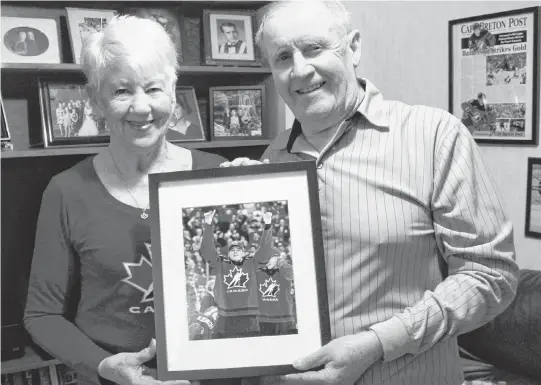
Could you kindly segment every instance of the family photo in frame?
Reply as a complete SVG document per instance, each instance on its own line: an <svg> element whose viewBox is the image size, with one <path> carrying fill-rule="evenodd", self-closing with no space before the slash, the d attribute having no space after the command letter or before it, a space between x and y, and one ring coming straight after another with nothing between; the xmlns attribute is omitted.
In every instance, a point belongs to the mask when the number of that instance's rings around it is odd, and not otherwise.
<svg viewBox="0 0 541 385"><path fill-rule="evenodd" d="M61 62L60 54L59 33L56 20L52 19L1 16L2 46L2 63L42 63L57 64Z"/></svg>
<svg viewBox="0 0 541 385"><path fill-rule="evenodd" d="M41 113L42 119L43 141L44 147L73 146L104 144L109 143L109 131L104 121L96 117L93 113L92 107L83 82L73 83L40 79L39 84Z"/></svg>
<svg viewBox="0 0 541 385"><path fill-rule="evenodd" d="M211 87L209 91L211 125L211 140L219 139L221 140L236 139L260 139L265 137L264 129L265 99L265 87L262 85L258 86L237 86Z"/></svg>
<svg viewBox="0 0 541 385"><path fill-rule="evenodd" d="M462 123L469 129L476 142L481 143L528 145L537 144L539 139L539 100L540 88L539 77L538 30L539 10L535 7L452 20L449 23L449 77L450 81L449 96L449 111L461 119Z"/></svg>
<svg viewBox="0 0 541 385"><path fill-rule="evenodd" d="M526 235L531 237L540 238L541 240L541 157L532 157L528 159L527 193L526 218Z"/></svg>
<svg viewBox="0 0 541 385"><path fill-rule="evenodd" d="M203 15L203 20L205 51L205 64L211 65L261 66L261 62L255 44L255 17L254 12L247 10L204 10Z"/></svg>
<svg viewBox="0 0 541 385"><path fill-rule="evenodd" d="M158 368L158 377L163 380L229 378L294 372L292 365L294 358L308 354L328 342L330 336L318 199L315 162L293 162L280 165L264 165L154 174L150 176L150 199L157 212L151 219L153 272ZM251 352L240 361L237 354L223 354L229 351ZM177 258L180 251L185 258Z"/></svg>

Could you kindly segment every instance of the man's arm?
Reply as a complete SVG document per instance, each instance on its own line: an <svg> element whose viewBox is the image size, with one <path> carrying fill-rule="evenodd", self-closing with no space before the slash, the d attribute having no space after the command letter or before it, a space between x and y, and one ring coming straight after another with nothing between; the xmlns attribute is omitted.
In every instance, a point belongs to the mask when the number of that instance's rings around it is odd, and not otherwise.
<svg viewBox="0 0 541 385"><path fill-rule="evenodd" d="M272 213L266 211L263 215L264 225L264 229L261 237L259 246L255 253L254 258L256 262L266 263L272 255L272 251L273 247L272 242Z"/></svg>
<svg viewBox="0 0 541 385"><path fill-rule="evenodd" d="M505 217L499 195L473 139L465 127L457 121L451 129L443 130L436 140L433 190L431 199L435 236L439 250L448 267L448 276L432 291L427 291L419 302L388 320L370 327L377 334L382 344L386 361L391 361L406 354L418 354L429 349L437 343L452 336L473 330L488 322L504 310L512 301L516 293L519 269L514 260L513 230L511 222Z"/></svg>
<svg viewBox="0 0 541 385"><path fill-rule="evenodd" d="M200 254L204 260L212 266L216 264L217 262L218 255L215 247L212 221L215 214L216 210L210 212L204 213L203 232L200 250Z"/></svg>

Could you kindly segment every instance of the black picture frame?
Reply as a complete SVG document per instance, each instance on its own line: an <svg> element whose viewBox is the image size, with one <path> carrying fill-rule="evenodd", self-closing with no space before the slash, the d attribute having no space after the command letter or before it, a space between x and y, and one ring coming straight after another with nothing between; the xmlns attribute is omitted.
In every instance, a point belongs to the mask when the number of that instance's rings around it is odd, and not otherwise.
<svg viewBox="0 0 541 385"><path fill-rule="evenodd" d="M205 65L242 66L262 67L262 65L260 53L255 43L256 25L256 12L252 10L231 10L203 9L203 16L204 57L205 57ZM222 52L222 46L226 41L221 29L224 23L234 26L238 34L238 42L241 45L233 49L243 51L240 53L230 53Z"/></svg>
<svg viewBox="0 0 541 385"><path fill-rule="evenodd" d="M156 325L158 380L194 380L220 378L232 378L291 373L296 371L291 364L295 358L311 353L330 341L330 326L319 205L316 165L312 160L288 163L152 174L149 178L151 217L151 226L155 320ZM291 249L297 311L298 334L198 340L194 341L189 338L188 297L186 290L186 270L184 258L177 258L184 251L183 230L183 213L185 208L204 208L249 202L258 202L287 201L289 205L289 218L291 229ZM228 349L243 353L241 362L236 354L227 354ZM220 191L220 195L210 191Z"/></svg>
<svg viewBox="0 0 541 385"><path fill-rule="evenodd" d="M199 103L196 97L195 88L191 86L176 86L176 103L173 121L169 128L167 135L167 140L172 143L191 142L206 141L205 128L202 119L199 107Z"/></svg>
<svg viewBox="0 0 541 385"><path fill-rule="evenodd" d="M541 157L528 157L528 164L527 188L526 209L525 235L527 236L541 239Z"/></svg>
<svg viewBox="0 0 541 385"><path fill-rule="evenodd" d="M449 52L449 111L460 119L467 126L477 143L508 145L537 145L539 140L540 63L539 58L539 15L541 7L530 7L521 9L450 20L448 24Z"/></svg>
<svg viewBox="0 0 541 385"><path fill-rule="evenodd" d="M268 134L266 124L266 89L264 85L255 85L251 86L232 86L210 87L209 92L210 124L210 137L211 141L222 140L257 140L268 138ZM238 122L233 125L232 121L233 111L238 118Z"/></svg>
<svg viewBox="0 0 541 385"><path fill-rule="evenodd" d="M0 96L0 110L1 118L1 136L0 140L2 143L11 141L11 136L9 128L5 114L5 110L3 100L4 99Z"/></svg>
<svg viewBox="0 0 541 385"><path fill-rule="evenodd" d="M74 79L69 81L50 78L38 78L43 141L44 148L59 147L103 146L109 144L109 134L104 121L93 117L91 108L84 86L84 80L78 80ZM85 135L80 135L81 130L84 130Z"/></svg>

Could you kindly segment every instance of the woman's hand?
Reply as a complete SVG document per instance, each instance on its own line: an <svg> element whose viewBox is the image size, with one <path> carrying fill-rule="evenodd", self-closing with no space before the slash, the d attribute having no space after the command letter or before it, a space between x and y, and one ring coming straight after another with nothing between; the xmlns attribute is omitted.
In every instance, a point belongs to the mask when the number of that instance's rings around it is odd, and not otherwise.
<svg viewBox="0 0 541 385"><path fill-rule="evenodd" d="M242 158L237 158L235 159L231 162L225 162L221 164L220 163L220 167L228 167L247 166L265 164L266 164L270 163L268 159L263 160L262 162L257 160L253 160L245 157L240 157Z"/></svg>
<svg viewBox="0 0 541 385"><path fill-rule="evenodd" d="M100 376L106 379L122 385L191 385L190 381L161 381L157 380L157 373L155 369L148 368L143 364L156 356L156 342L153 338L151 342L147 348L135 353L121 353L108 357L101 361L98 367L98 372Z"/></svg>

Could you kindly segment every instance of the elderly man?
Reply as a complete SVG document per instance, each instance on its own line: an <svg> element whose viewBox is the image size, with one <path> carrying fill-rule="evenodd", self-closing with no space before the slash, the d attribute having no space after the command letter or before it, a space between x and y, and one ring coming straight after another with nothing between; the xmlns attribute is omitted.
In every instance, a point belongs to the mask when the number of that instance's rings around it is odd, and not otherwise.
<svg viewBox="0 0 541 385"><path fill-rule="evenodd" d="M333 340L321 349L293 364L301 373L265 378L264 383L289 384L462 384L463 376L459 364L457 335L479 327L504 310L516 295L518 269L515 262L512 225L503 213L501 200L472 137L460 120L440 109L385 100L372 83L355 75L361 56L361 35L351 28L348 12L338 1L291 1L268 4L257 35L259 45L271 68L276 88L296 117L292 128L279 134L261 158L273 162L315 160L317 165L330 315ZM254 163L241 158L226 166Z"/></svg>

